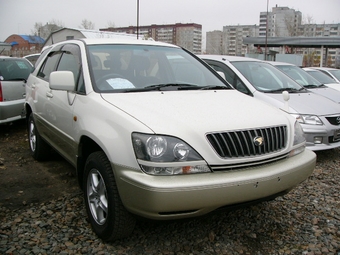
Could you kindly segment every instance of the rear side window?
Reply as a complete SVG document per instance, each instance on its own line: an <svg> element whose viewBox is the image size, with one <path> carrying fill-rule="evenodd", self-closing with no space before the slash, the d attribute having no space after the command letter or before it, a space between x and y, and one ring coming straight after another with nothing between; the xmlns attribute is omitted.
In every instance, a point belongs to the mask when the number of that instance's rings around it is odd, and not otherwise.
<svg viewBox="0 0 340 255"><path fill-rule="evenodd" d="M32 66L27 60L23 59L6 58L4 59L0 59L0 81L5 81L26 80L31 72L33 71L33 67Z"/></svg>

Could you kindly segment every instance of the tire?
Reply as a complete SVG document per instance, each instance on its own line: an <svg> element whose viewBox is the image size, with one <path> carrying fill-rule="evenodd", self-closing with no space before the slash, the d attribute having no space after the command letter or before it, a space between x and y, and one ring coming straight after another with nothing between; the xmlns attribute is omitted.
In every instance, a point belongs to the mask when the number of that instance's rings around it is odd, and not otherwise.
<svg viewBox="0 0 340 255"><path fill-rule="evenodd" d="M111 165L104 152L93 152L87 159L85 166L84 179L83 181L85 206L92 228L96 235L104 241L111 241L128 237L133 231L136 219L124 207L120 198Z"/></svg>
<svg viewBox="0 0 340 255"><path fill-rule="evenodd" d="M32 157L37 160L40 161L46 160L48 158L49 154L51 148L50 147L41 137L36 127L35 122L33 117L33 113L31 113L29 117L27 125L29 146Z"/></svg>

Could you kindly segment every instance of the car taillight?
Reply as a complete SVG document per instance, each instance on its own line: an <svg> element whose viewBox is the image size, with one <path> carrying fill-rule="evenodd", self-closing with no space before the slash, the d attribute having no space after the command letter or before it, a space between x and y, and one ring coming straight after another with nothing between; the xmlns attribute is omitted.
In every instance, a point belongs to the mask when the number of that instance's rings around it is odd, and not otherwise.
<svg viewBox="0 0 340 255"><path fill-rule="evenodd" d="M2 91L1 80L0 83L0 102L4 101L3 100L3 96Z"/></svg>

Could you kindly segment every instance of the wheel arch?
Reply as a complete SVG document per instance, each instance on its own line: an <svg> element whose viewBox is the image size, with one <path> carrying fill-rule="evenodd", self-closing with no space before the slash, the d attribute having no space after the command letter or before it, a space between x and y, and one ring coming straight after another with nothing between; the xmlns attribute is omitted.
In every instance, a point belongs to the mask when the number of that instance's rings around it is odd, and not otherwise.
<svg viewBox="0 0 340 255"><path fill-rule="evenodd" d="M94 140L87 136L82 136L80 140L78 151L77 164L77 176L79 185L82 190L83 188L83 181L84 169L86 161L89 155L94 152L99 151L104 151Z"/></svg>
<svg viewBox="0 0 340 255"><path fill-rule="evenodd" d="M28 122L28 119L31 113L32 113L32 109L30 105L27 103L25 103L25 108L26 122Z"/></svg>

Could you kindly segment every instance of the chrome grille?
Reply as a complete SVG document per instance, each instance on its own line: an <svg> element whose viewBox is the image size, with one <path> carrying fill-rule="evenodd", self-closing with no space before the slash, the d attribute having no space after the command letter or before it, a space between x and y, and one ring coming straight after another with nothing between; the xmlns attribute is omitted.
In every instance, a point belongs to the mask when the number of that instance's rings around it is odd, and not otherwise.
<svg viewBox="0 0 340 255"><path fill-rule="evenodd" d="M254 129L234 131L225 132L221 133L213 133L207 134L207 138L210 143L220 157L224 158L241 157L254 156L266 154L279 151L285 148L287 141L287 126L276 126L274 127L270 127ZM262 138L262 144L259 142L255 142L256 138Z"/></svg>
<svg viewBox="0 0 340 255"><path fill-rule="evenodd" d="M340 125L340 116L335 116L331 117L326 117L326 118L329 122L330 124L335 125Z"/></svg>

